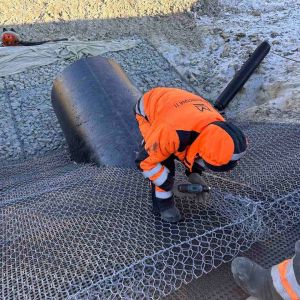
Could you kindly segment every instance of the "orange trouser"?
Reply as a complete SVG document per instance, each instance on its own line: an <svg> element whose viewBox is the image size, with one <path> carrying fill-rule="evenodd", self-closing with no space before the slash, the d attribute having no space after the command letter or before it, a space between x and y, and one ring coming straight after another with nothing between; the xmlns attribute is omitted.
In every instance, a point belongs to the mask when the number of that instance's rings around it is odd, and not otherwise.
<svg viewBox="0 0 300 300"><path fill-rule="evenodd" d="M175 168L175 164L174 160L175 158L172 154L170 157L160 163L162 167L161 168L162 170L151 176L149 178L153 187L152 198L154 197L162 200L164 199L168 199L173 196L172 188L174 184ZM141 134L144 137L146 133L150 126L149 122L143 117L137 114L136 118L138 122ZM158 185L155 185L155 180L161 175L164 170L169 170L168 177L168 186L159 187ZM148 157L148 153L145 150L144 146L145 144L143 139L140 144L139 152L137 156L136 162L138 166L141 161Z"/></svg>

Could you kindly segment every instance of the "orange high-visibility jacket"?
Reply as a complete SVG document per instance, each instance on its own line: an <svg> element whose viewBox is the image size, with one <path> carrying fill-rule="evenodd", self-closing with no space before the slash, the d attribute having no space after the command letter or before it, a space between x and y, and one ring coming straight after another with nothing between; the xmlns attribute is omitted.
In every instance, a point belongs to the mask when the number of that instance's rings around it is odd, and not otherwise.
<svg viewBox="0 0 300 300"><path fill-rule="evenodd" d="M299 300L300 298L300 286L295 275L293 263L293 259L288 259L277 265L272 267L271 272L274 287L280 296L285 300Z"/></svg>
<svg viewBox="0 0 300 300"><path fill-rule="evenodd" d="M216 166L220 166L229 162L234 152L234 144L231 137L220 127L210 123L218 121L225 121L221 114L215 110L211 104L199 96L183 90L175 88L166 88L160 87L148 91L138 102L135 109L137 119L141 133L144 139L144 153L139 155L137 161L145 176L151 180L158 186L166 179L168 172L159 164L173 154L191 170L197 154L201 157L205 156L207 162ZM222 137L217 139L211 139L211 135L217 135Z"/></svg>

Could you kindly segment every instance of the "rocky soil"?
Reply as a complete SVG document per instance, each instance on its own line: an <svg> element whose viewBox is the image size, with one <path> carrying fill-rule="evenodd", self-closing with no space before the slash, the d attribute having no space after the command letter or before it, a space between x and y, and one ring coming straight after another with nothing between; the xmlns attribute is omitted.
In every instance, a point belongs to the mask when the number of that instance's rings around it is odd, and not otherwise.
<svg viewBox="0 0 300 300"><path fill-rule="evenodd" d="M232 104L228 112L235 117L262 120L298 121L300 108L300 76L299 72L300 54L300 3L295 0L276 2L268 0L236 1L223 0L201 1L190 0L180 1L133 1L129 0L96 2L88 0L80 1L25 1L17 0L11 6L11 1L3 0L0 16L0 25L7 27L15 27L22 35L23 39L36 40L75 36L81 39L109 39L130 36L139 36L150 40L178 71L185 76L186 80L196 88L197 92L213 102L242 63L261 41L267 39L272 44L272 51Z"/></svg>
<svg viewBox="0 0 300 300"><path fill-rule="evenodd" d="M75 36L80 39L89 39L96 40L117 38L136 35L142 37L151 39L155 37L160 37L174 43L184 44L196 46L200 46L200 37L201 29L197 27L195 22L192 17L186 14L194 4L196 0L152 0L116 0L102 1L80 0L52 1L38 0L34 1L30 0L25 1L21 0L15 0L13 6L9 0L2 0L0 14L0 26L9 28L12 27L16 28L21 34L24 39L35 40L70 37Z"/></svg>
<svg viewBox="0 0 300 300"><path fill-rule="evenodd" d="M66 1L16 0L12 6L9 0L1 0L0 25L7 28L14 27L21 35L24 40L38 40L67 37L74 37L87 40L107 40L129 37L140 37L145 41L142 46L122 54L111 54L125 69L139 88L143 91L155 86L164 85L178 85L188 89L187 83L201 95L213 102L241 65L260 42L267 39L273 48L261 65L229 107L227 115L240 119L283 122L300 122L300 2L291 0L285 0L280 2L268 1L231 1L227 0L197 1L188 0L182 1L134 1L128 0L116 1ZM51 109L49 98L52 80L69 62L62 62L45 68L38 68L0 80L1 154L2 158L15 158L47 151L61 146L63 138ZM174 70L170 71L169 63L181 74L181 78ZM158 52L170 63L157 58Z"/></svg>

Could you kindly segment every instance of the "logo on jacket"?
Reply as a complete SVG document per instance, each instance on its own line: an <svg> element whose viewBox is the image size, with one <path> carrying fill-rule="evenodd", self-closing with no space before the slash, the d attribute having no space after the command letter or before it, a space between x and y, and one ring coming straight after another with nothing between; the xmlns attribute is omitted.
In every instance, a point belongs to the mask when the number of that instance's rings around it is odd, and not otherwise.
<svg viewBox="0 0 300 300"><path fill-rule="evenodd" d="M175 108L178 108L183 105L191 102L198 101L200 100L197 98L195 99L185 99L178 102L174 104Z"/></svg>
<svg viewBox="0 0 300 300"><path fill-rule="evenodd" d="M200 103L202 104L193 104L198 110L202 112L206 110L209 111L211 111L211 109L204 104Z"/></svg>

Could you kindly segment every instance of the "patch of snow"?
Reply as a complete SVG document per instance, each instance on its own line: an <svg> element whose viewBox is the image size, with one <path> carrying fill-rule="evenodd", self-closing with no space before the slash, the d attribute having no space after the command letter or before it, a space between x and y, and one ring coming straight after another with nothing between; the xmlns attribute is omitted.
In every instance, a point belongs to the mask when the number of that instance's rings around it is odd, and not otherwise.
<svg viewBox="0 0 300 300"><path fill-rule="evenodd" d="M195 9L192 13L202 31L202 40L203 48L197 51L181 46L172 45L163 40L157 45L159 50L195 88L205 98L213 102L226 86L243 63L263 40L268 40L271 46L271 51L229 106L227 112L229 116L235 116L253 119L274 119L286 122L286 118L296 120L300 119L300 28L300 2L291 0L281 1L237 1L221 0L217 3L222 9L210 11L221 11L217 14L209 15Z"/></svg>

